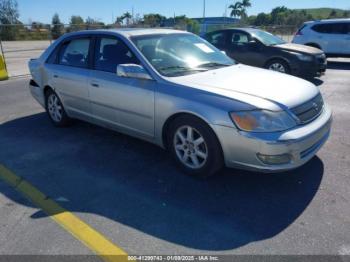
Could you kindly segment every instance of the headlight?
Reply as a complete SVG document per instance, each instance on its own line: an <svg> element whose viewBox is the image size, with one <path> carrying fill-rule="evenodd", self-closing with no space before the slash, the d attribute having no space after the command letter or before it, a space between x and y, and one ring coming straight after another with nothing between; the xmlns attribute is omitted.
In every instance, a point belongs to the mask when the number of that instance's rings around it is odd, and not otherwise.
<svg viewBox="0 0 350 262"><path fill-rule="evenodd" d="M313 56L309 55L307 55L299 53L293 52L289 52L289 53L294 55L297 56L298 59L302 61L307 61L309 62L313 60Z"/></svg>
<svg viewBox="0 0 350 262"><path fill-rule="evenodd" d="M283 131L291 128L297 125L294 120L289 114L284 111L278 111L278 112L263 110L256 110L252 111L231 112L230 115L232 120L236 125L240 129L244 131L253 132L270 132Z"/></svg>

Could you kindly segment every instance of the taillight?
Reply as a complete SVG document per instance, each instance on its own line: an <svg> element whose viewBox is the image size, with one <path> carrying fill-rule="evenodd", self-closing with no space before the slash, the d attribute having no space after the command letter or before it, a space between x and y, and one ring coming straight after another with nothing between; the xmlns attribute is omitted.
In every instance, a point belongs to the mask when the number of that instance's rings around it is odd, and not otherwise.
<svg viewBox="0 0 350 262"><path fill-rule="evenodd" d="M295 36L300 36L304 34L300 31L302 30L298 30L295 34Z"/></svg>

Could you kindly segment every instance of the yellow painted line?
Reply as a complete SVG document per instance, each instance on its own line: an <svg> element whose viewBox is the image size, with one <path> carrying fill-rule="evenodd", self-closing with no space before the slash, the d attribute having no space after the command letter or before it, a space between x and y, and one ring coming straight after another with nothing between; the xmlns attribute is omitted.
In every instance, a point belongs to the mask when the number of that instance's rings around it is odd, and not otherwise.
<svg viewBox="0 0 350 262"><path fill-rule="evenodd" d="M0 163L0 179L1 179L14 188L41 209L63 228L84 244L96 254L100 256L105 262L128 261L127 253L120 248L90 226L73 214L66 210L26 181L18 176L2 165Z"/></svg>

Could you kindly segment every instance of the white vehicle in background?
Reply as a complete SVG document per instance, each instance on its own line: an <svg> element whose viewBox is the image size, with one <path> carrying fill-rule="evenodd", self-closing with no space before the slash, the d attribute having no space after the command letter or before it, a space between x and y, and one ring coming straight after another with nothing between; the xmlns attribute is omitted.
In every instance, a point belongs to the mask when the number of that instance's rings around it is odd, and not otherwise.
<svg viewBox="0 0 350 262"><path fill-rule="evenodd" d="M292 42L298 44L302 44L318 48L324 51L328 57L350 57L350 18L348 19L335 19L312 21L304 23L302 27L298 31L294 37Z"/></svg>

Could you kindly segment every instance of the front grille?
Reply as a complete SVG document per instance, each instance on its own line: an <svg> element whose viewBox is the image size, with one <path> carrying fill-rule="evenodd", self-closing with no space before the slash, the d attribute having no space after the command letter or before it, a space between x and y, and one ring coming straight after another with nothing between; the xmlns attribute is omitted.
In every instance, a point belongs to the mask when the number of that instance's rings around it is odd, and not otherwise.
<svg viewBox="0 0 350 262"><path fill-rule="evenodd" d="M310 122L316 118L322 113L324 105L323 99L321 95L322 94L320 94L315 97L309 101L303 104L291 109L291 110L299 120L301 124L304 124Z"/></svg>

